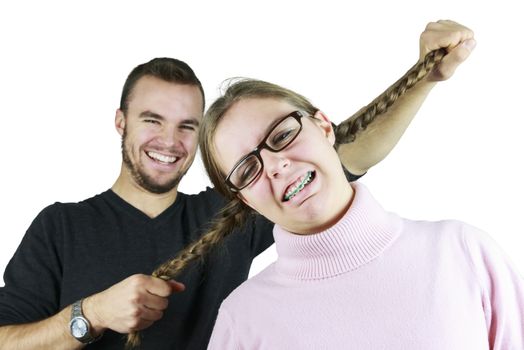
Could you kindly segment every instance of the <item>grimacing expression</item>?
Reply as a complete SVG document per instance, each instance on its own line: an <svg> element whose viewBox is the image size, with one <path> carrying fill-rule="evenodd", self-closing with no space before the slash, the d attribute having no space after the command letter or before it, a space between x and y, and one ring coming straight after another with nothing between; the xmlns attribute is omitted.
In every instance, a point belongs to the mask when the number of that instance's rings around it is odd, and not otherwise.
<svg viewBox="0 0 524 350"><path fill-rule="evenodd" d="M198 131L203 112L202 108L203 104L202 96L197 86L172 83L150 76L144 76L138 80L131 93L126 116L121 110L117 111L116 121L117 127L122 136L122 151L123 161L132 180L137 185L150 192L159 194L168 192L176 188L179 182L191 165L196 153L198 142Z"/></svg>
<svg viewBox="0 0 524 350"><path fill-rule="evenodd" d="M317 112L313 117L301 117L302 129L293 141L278 153L265 149L261 150L260 155L263 161L263 169L260 175L250 184L239 192L239 196L245 203L270 220L291 232L305 234L318 232L334 224L346 212L353 193L350 185L347 181L339 158L333 146L334 134L330 122L321 112ZM296 107L282 100L269 98L244 98L232 105L224 115L218 124L214 138L215 157L223 173L227 175L242 158L253 150L267 135L276 122L296 111Z"/></svg>

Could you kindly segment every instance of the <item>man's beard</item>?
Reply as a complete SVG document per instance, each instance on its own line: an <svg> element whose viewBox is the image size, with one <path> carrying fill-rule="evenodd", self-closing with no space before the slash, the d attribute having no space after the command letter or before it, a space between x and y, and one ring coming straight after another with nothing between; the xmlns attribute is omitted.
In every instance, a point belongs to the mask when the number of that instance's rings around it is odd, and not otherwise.
<svg viewBox="0 0 524 350"><path fill-rule="evenodd" d="M131 175L137 184L144 189L152 193L159 194L166 193L177 187L180 181L187 171L187 169L179 173L171 180L164 184L156 183L154 179L143 171L137 164L133 163L129 155L129 150L126 149L126 145L125 143L127 134L125 128L124 131L121 142L122 156L123 161L128 170L130 171Z"/></svg>

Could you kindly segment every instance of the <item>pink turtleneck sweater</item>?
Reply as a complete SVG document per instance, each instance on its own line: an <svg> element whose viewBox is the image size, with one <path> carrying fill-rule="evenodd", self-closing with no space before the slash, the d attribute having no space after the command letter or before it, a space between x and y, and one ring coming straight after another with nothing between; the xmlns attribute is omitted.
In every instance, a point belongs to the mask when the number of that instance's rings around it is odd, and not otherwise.
<svg viewBox="0 0 524 350"><path fill-rule="evenodd" d="M239 287L222 303L208 349L250 349L293 350L297 349L418 350L480 350L485 349L524 350L524 281L489 237L478 229L458 221L429 222L408 220L384 211L362 184L354 183L355 196L348 212L335 226L323 232L305 236L292 234L275 225L274 234L278 256L277 261Z"/></svg>

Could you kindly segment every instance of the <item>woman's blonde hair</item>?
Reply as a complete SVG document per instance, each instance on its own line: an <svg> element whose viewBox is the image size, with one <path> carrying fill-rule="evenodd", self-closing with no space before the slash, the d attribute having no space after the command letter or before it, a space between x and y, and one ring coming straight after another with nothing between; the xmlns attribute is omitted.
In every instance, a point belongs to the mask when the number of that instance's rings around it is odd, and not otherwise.
<svg viewBox="0 0 524 350"><path fill-rule="evenodd" d="M198 240L181 251L176 258L166 262L156 269L151 275L167 280L175 278L178 274L192 262L200 258L208 252L236 228L241 227L249 217L252 210L238 198L237 194L232 192L224 182L225 175L220 169L215 157L214 138L217 127L221 119L236 102L248 98L272 98L282 100L311 115L319 110L301 95L283 87L263 81L251 79L232 79L224 92L209 108L204 117L200 129L199 142L203 162L207 172L216 190L229 200L228 204L219 212L211 223L207 232ZM347 143L353 142L360 131L365 129L381 114L385 113L395 101L418 82L424 78L446 53L446 49L440 49L431 52L421 61L411 68L405 75L369 104L352 117L335 127L336 142L335 147ZM138 333L130 333L128 337L128 347L132 348L140 344Z"/></svg>

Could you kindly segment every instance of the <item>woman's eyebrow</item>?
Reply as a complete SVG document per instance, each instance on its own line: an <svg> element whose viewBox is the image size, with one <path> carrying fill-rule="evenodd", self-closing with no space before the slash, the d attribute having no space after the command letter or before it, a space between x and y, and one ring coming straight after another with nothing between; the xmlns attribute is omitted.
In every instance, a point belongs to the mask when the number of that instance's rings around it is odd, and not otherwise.
<svg viewBox="0 0 524 350"><path fill-rule="evenodd" d="M277 124L281 121L289 116L293 112L286 114L287 115L275 119L266 127L265 131L264 136L267 136L268 134L275 126Z"/></svg>

